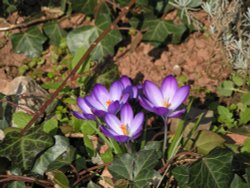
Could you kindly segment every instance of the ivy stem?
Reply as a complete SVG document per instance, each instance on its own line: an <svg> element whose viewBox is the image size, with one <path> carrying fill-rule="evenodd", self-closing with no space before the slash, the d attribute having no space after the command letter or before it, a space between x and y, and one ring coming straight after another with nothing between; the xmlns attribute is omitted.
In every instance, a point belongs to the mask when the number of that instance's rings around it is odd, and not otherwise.
<svg viewBox="0 0 250 188"><path fill-rule="evenodd" d="M163 150L163 157L164 159L165 155L167 144L167 132L168 134L167 125L167 118L162 117L164 124L164 136L163 147L162 152Z"/></svg>

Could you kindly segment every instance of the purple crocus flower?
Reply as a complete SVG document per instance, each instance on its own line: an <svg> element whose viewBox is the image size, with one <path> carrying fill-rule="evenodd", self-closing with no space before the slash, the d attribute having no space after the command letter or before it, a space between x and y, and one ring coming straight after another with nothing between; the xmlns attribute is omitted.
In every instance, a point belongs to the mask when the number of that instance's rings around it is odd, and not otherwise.
<svg viewBox="0 0 250 188"><path fill-rule="evenodd" d="M116 81L112 83L109 92L104 85L100 84L96 84L93 89L91 95L85 97L84 100L94 114L99 117L103 117L108 113L116 114L121 108L127 101L129 97L129 94L123 94L123 90L124 88L123 84L119 81Z"/></svg>
<svg viewBox="0 0 250 188"><path fill-rule="evenodd" d="M138 94L138 90L136 86L133 86L131 81L130 78L124 75L124 77L123 75L120 79L120 81L124 87L123 94L129 93L127 94L129 94L130 98L135 99L136 99Z"/></svg>
<svg viewBox="0 0 250 188"><path fill-rule="evenodd" d="M141 112L134 116L133 111L130 105L127 102L122 108L120 112L120 119L119 119L113 114L107 114L105 117L105 121L107 125L107 127L101 126L100 128L103 133L107 136L112 138L119 142L126 142L130 140L134 140L140 136L143 128L144 114Z"/></svg>
<svg viewBox="0 0 250 188"><path fill-rule="evenodd" d="M93 120L95 120L96 119L94 114L92 112L88 105L86 103L84 99L84 98L79 97L77 100L77 104L80 108L82 112L78 112L74 111L72 112L74 116L80 119Z"/></svg>
<svg viewBox="0 0 250 188"><path fill-rule="evenodd" d="M140 96L139 99L140 104L147 110L155 113L163 117L178 117L184 113L186 109L177 110L178 107L184 102L188 95L190 90L189 86L183 86L179 88L176 80L174 76L170 75L163 80L160 88L150 81L145 81L143 85L143 92L144 96Z"/></svg>

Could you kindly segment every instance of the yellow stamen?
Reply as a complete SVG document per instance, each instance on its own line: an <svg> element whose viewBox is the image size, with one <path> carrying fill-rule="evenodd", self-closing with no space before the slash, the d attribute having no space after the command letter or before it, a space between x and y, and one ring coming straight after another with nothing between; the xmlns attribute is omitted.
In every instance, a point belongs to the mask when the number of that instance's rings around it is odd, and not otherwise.
<svg viewBox="0 0 250 188"><path fill-rule="evenodd" d="M164 101L163 104L163 106L167 108L171 105L168 101Z"/></svg>
<svg viewBox="0 0 250 188"><path fill-rule="evenodd" d="M128 136L128 130L126 124L121 124L120 127L122 131L125 136Z"/></svg>
<svg viewBox="0 0 250 188"><path fill-rule="evenodd" d="M109 106L112 102L113 101L109 100L107 101L106 102L106 106L109 107Z"/></svg>

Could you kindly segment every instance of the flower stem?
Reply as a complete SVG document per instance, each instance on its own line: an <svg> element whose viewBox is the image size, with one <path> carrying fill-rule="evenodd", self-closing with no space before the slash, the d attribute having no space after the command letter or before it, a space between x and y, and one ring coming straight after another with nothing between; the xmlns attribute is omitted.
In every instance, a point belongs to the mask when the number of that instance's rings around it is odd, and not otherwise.
<svg viewBox="0 0 250 188"><path fill-rule="evenodd" d="M162 152L163 150L163 157L165 157L166 148L167 144L167 118L162 117L164 122L164 137L163 148Z"/></svg>
<svg viewBox="0 0 250 188"><path fill-rule="evenodd" d="M130 154L132 154L132 147L130 142L126 142L125 145L127 149L127 152Z"/></svg>

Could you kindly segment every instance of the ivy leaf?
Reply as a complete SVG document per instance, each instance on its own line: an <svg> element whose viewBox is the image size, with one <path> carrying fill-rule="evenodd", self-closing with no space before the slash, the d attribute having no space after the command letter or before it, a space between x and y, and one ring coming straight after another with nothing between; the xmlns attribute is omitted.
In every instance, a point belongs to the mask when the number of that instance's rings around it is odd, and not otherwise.
<svg viewBox="0 0 250 188"><path fill-rule="evenodd" d="M155 45L158 46L165 42L171 34L173 36L171 41L177 43L181 41L181 38L186 29L187 28L183 25L176 25L172 22L164 20L153 18L155 19L149 19L144 22L142 29L146 29L147 30L145 34L143 36L143 40L149 42L150 42Z"/></svg>
<svg viewBox="0 0 250 188"><path fill-rule="evenodd" d="M244 109L244 110L240 112L240 119L239 123L241 124L245 124L249 122L250 120L250 115L249 117L250 112L250 108L248 108Z"/></svg>
<svg viewBox="0 0 250 188"><path fill-rule="evenodd" d="M60 45L62 38L66 37L66 32L57 24L59 23L52 21L54 22L46 22L48 23L44 24L43 29L45 33L49 38L50 39L50 43L55 45L58 46Z"/></svg>
<svg viewBox="0 0 250 188"><path fill-rule="evenodd" d="M43 50L43 45L44 43L47 39L41 32L38 28L39 27L33 27L31 28L25 32L21 33L13 34L11 37L12 44L13 48L16 53L23 53L28 56L31 57L36 57L40 56Z"/></svg>
<svg viewBox="0 0 250 188"><path fill-rule="evenodd" d="M110 16L106 14L102 14L97 17L96 22L96 26L84 26L76 29L70 32L67 36L67 43L69 48L71 52L75 53L76 52L78 48L82 47L86 49L90 46L93 41L102 33L104 29L108 27L111 22ZM102 60L105 56L114 54L114 48L117 43L121 41L121 35L119 31L113 30L103 38L105 39L101 40L93 51L91 55L91 59L94 60Z"/></svg>
<svg viewBox="0 0 250 188"><path fill-rule="evenodd" d="M62 154L67 150L69 146L69 142L67 138L62 136L56 135L55 136L55 142L54 146L53 146L43 153L36 161L32 170L32 172L34 172L38 174L43 175L46 170L47 170L49 165L54 161Z"/></svg>
<svg viewBox="0 0 250 188"><path fill-rule="evenodd" d="M195 146L196 146L199 153L203 154L207 154L212 150L217 147L222 146L225 141L222 137L215 133L211 131L203 130L201 132L200 130L197 140L195 142Z"/></svg>
<svg viewBox="0 0 250 188"><path fill-rule="evenodd" d="M234 83L232 81L226 80L227 81L223 81L217 89L218 94L221 96L231 96L234 89Z"/></svg>
<svg viewBox="0 0 250 188"><path fill-rule="evenodd" d="M244 183L244 181L239 175L235 174L232 182L230 186L230 188L249 188L249 187L245 181Z"/></svg>
<svg viewBox="0 0 250 188"><path fill-rule="evenodd" d="M119 179L124 179L128 180L132 182L134 187L138 188L146 186L152 179L154 174L154 168L157 163L158 163L159 153L158 153L154 150L143 150L139 152L134 154L129 154L127 153L119 156L114 159L113 163L109 166L109 170L113 177Z"/></svg>
<svg viewBox="0 0 250 188"><path fill-rule="evenodd" d="M72 0L72 10L79 12L81 12L87 15L93 15L95 11L94 10L97 4L97 0Z"/></svg>
<svg viewBox="0 0 250 188"><path fill-rule="evenodd" d="M0 143L0 156L7 157L8 159L12 161L12 166L13 166L27 170L31 168L37 155L41 153L44 150L49 147L53 144L53 138L47 134L42 131L41 128L34 127L28 131L26 135L22 136L21 136L19 132L12 132L8 133L2 143Z"/></svg>
<svg viewBox="0 0 250 188"><path fill-rule="evenodd" d="M190 185L191 187L202 188L222 188L229 187L232 179L233 178L233 174L231 170L232 168L233 153L230 150L226 149L217 148L213 150L209 153L209 154L201 159L190 167Z"/></svg>
<svg viewBox="0 0 250 188"><path fill-rule="evenodd" d="M66 175L61 171L57 170L53 170L53 171L47 173L47 174L49 177L49 179L51 179L55 185L59 185L57 186L61 188L66 188L70 187L69 182L69 180L68 180Z"/></svg>
<svg viewBox="0 0 250 188"><path fill-rule="evenodd" d="M31 120L32 116L24 112L21 111L13 113L12 119L13 117L13 122L16 126L16 127L20 128L24 128L29 121Z"/></svg>
<svg viewBox="0 0 250 188"><path fill-rule="evenodd" d="M182 188L186 188L190 186L188 186L189 180L189 168L185 166L177 166L179 167L175 167L172 171L172 175L173 174L175 179L177 180L178 184L179 187Z"/></svg>

